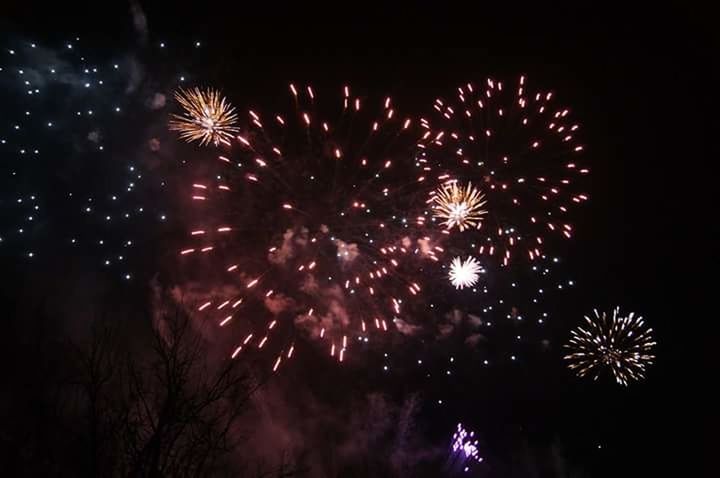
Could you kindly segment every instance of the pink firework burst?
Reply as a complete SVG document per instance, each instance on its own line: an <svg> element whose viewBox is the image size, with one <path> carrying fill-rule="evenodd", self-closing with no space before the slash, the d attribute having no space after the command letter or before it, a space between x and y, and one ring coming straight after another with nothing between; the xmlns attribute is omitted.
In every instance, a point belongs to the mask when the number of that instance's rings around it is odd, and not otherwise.
<svg viewBox="0 0 720 478"><path fill-rule="evenodd" d="M352 95L349 86L342 87L339 101L329 104L320 101L313 87L290 85L292 109L282 114L266 114L250 108L238 126L240 132L230 146L221 144L215 161L200 163L189 192L197 218L185 248L179 253L184 264L195 265L208 289L208 297L197 301L196 309L238 339L230 352L233 359L249 348L271 350L274 371L293 354L298 340L315 339L339 362L346 360L352 343L365 344L375 335L408 325L404 313L405 305L423 293L417 270L420 259L438 260L430 239L418 233L425 224L426 214L410 218L406 212L423 208L426 193L420 193L425 176L416 174L417 122L398 113L389 97L376 102Z"/></svg>
<svg viewBox="0 0 720 478"><path fill-rule="evenodd" d="M573 120L569 109L558 104L552 92L535 91L528 87L525 76L521 76L515 84L507 84L491 79L479 84L468 83L458 88L455 97L449 100L439 98L433 103L434 115L431 119L421 119L421 125L425 130L419 145L424 152L420 157L426 171L434 171L434 178L438 183L438 189L432 193L429 203L434 205L436 195L452 184L466 185L472 183L483 197L486 214L475 219L474 227L466 229L452 227L458 220L442 222L446 234L471 235L475 246L466 252L492 259L504 267L521 257L532 262L545 256L548 243L557 238L570 239L574 232L572 218L573 208L589 199L582 190L580 181L590 170L581 163L580 156L584 149L579 137L579 124ZM454 207L453 212L466 210L461 204Z"/></svg>

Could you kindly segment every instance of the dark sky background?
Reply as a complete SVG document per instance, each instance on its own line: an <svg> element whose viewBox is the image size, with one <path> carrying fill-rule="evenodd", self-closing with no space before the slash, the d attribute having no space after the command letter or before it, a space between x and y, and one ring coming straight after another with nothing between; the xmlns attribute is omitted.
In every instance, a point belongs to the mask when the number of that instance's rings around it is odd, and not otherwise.
<svg viewBox="0 0 720 478"><path fill-rule="evenodd" d="M512 464L534 455L537 463L552 461L552 446L561 443L567 467L582 470L589 476L690 476L703 465L715 429L716 403L710 398L716 360L707 345L715 314L702 272L715 255L709 223L713 223L714 190L706 187L715 155L703 145L719 127L710 105L715 96L718 35L711 28L711 14L686 7L631 11L629 5L609 5L554 11L512 5L505 9L423 2L401 8L359 3L338 8L264 6L239 3L229 7L213 2L181 3L148 2L142 6L148 22L148 43L201 40L218 60L201 73L206 81L217 80L236 104L274 95L291 80L308 80L316 85L359 84L371 91L388 92L410 110L465 81L526 73L537 83L556 90L583 125L592 171L590 201L576 223L577 234L567 257L579 285L567 305L567 315L577 317L593 308L621 304L625 310L639 311L652 322L658 342L657 359L646 380L627 389L575 379L554 355L516 369L500 369L484 375L470 365L452 382L426 386L367 376L360 367L351 378L334 372L306 381L305 405L289 404L286 389L298 385L296 378L285 376L264 392L269 403L285 415L271 420L278 431L268 426L268 441L284 434L318 448L334 446L323 438L322 421L299 417L312 411L337 414L331 421L373 420L371 412L349 412L355 402L333 389L333 383L348 383L352 396L382 390L389 406L401 409L411 392L419 391L424 397L451 396L452 409L432 406L430 398L420 405L417 419L418 449L444 445L453 425L460 419L481 433L487 463L480 467L479 476L511 476ZM94 291L77 310L64 310L82 327L82 318L98 307L120 304L129 311L148 318L151 291L148 279L125 284L101 275L80 258L66 264L62 258L39 269L2 253L2 297L11 312L3 318L12 332L3 339L12 342L23 305L34 301L39 290L62 296ZM2 29L18 37L57 44L77 34L99 51L124 51L139 42L128 4L52 5L13 1L2 13ZM553 476L550 465L538 465L542 471L526 476ZM21 375L23 359L11 357ZM60 274L69 270L66 281L58 282ZM152 278L154 269L137 275Z"/></svg>

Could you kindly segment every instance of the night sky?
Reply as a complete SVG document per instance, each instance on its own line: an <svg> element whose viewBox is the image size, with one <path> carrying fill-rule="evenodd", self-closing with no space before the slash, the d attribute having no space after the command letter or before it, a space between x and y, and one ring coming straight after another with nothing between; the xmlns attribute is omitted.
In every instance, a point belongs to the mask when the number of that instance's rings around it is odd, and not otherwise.
<svg viewBox="0 0 720 478"><path fill-rule="evenodd" d="M711 114L718 40L708 12L675 10L633 12L627 5L566 10L471 8L422 2L412 7L374 7L361 3L341 9L223 6L212 2L175 4L42 6L33 2L13 2L0 18L0 138L11 138L29 103L12 72L24 64L29 71L49 57L57 64L122 65L120 77L104 76L113 97L79 91L75 80L47 89L57 98L43 100L41 112L66 132L59 139L45 132L16 141L29 147L21 156L14 145L0 144L0 282L3 307L2 372L6 383L0 394L0 419L15 423L1 434L1 468L20 466L10 455L27 436L56 433L37 419L30 393L51 394L41 383L48 362L70 360L61 344L82 341L95 317L108 315L130 340L143 344L157 311L159 290L183 284L176 256L188 228L183 191L190 168L181 159L210 154L181 143L167 130L166 122L180 74L188 85L218 86L237 108L273 109L291 81L330 91L346 83L376 96L390 94L409 114L425 115L436 96L452 94L458 84L492 77L513 79L523 73L538 85L556 92L583 126L584 161L590 165L589 201L574 217L574 240L564 243L562 270L577 286L554 298L550 348L534 347L517 362L483 369L476 355L458 347L399 343L392 351L391 374L381 369L388 362L377 349L343 367L312 350L271 377L239 424L251 439L242 447L246 457L271 463L282 452L304 456L311 476L453 476L442 470L453 428L460 421L479 435L482 461L464 476L697 476L709 447L704 444L717 406L710 397L713 357L708 346L713 313L703 274L715 255L710 231L714 198L709 187L713 154L703 146L718 124ZM617 306L642 314L655 330L657 358L645 380L622 388L607 377L596 382L575 377L563 364L561 345L584 314ZM392 472L362 471L363 454L406 461ZM420 355L428 360L431 379L412 365ZM89 60L82 63L66 51L68 41ZM488 344L493 354L503 354L503 341ZM450 377L443 374L450 356L456 359ZM454 295L439 299L449 312ZM42 54L29 52L31 42L43 48ZM402 441L391 430L406 426ZM466 296L459 308L471 307Z"/></svg>

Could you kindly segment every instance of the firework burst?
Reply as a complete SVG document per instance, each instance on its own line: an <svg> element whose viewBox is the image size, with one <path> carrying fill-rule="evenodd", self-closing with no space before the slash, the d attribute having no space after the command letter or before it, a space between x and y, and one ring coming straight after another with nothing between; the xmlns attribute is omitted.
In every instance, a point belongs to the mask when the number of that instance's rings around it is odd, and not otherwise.
<svg viewBox="0 0 720 478"><path fill-rule="evenodd" d="M70 38L59 44L34 42L18 38L3 46L3 52L11 55L0 60L0 100L7 123L0 130L0 155L4 158L1 176L4 180L0 189L0 255L17 255L35 263L49 259L94 264L106 273L124 281L134 280L143 270L141 257L153 250L149 237L160 235L175 216L166 195L173 178L170 163L148 167L147 153L159 150L159 140L147 137L154 124L167 114L155 103L150 112L145 105L150 94L154 102L176 86L181 77L173 65L159 61L147 66L147 76L152 77L153 93L136 83L135 66L129 54L126 60L112 61L110 53L78 38Z"/></svg>
<svg viewBox="0 0 720 478"><path fill-rule="evenodd" d="M190 90L181 89L175 93L175 98L184 110L183 115L172 115L173 119L169 123L170 129L179 132L181 138L188 142L199 141L202 146L212 143L217 146L221 143L228 145L232 138L239 130L235 125L237 121L237 116L234 112L234 108L229 104L219 91L211 89L202 90L198 87Z"/></svg>
<svg viewBox="0 0 720 478"><path fill-rule="evenodd" d="M627 386L631 381L636 381L644 378L647 367L652 364L655 357L651 352L656 344L653 338L652 329L645 326L643 318L632 313L621 317L619 308L615 308L610 319L604 311L601 315L595 309L593 318L585 316L586 324L572 331L569 343L564 346L572 352L564 357L569 363L568 367L581 377L590 376L595 380L605 370L609 370L618 384Z"/></svg>
<svg viewBox="0 0 720 478"><path fill-rule="evenodd" d="M573 207L587 200L588 196L579 189L578 180L590 171L580 164L577 157L585 148L578 141L579 125L572 120L568 109L557 104L552 92L531 92L522 76L519 81L514 87L489 78L481 85L467 84L457 89L457 97L451 100L437 99L433 105L437 117L420 120L425 132L420 143L423 153L420 157L425 172L434 171L444 194L436 194L429 202L435 209L439 203L453 205L442 210L442 224L449 230L456 226L460 231L482 225L481 230L474 233L475 254L494 257L504 267L515 257L536 260L545 256L547 243L554 237L570 238L573 233L571 215ZM487 208L487 214L464 226L461 222L469 210L453 199L469 192L469 181L481 186L482 193L474 191L478 206ZM468 181L467 189L452 185Z"/></svg>
<svg viewBox="0 0 720 478"><path fill-rule="evenodd" d="M451 448L446 467L453 472L463 471L468 472L473 464L482 462L483 458L479 456L478 441L475 436L475 431L467 431L461 423L458 423L456 430L453 434L451 441Z"/></svg>
<svg viewBox="0 0 720 478"><path fill-rule="evenodd" d="M443 276L464 293L451 295L458 305L466 299L469 315L475 316L468 327L445 322L437 326L444 332L455 334L472 348L486 340L503 342L500 359L512 362L522 360L523 347L530 343L546 348L551 344L545 328L552 318L551 309L557 294L573 287L575 282L568 277L560 254L562 242L573 236L576 208L589 198L582 190L589 171L582 162L581 130L568 109L560 105L552 92L532 91L525 78L521 77L514 85L489 79L480 83L463 85L452 98L435 100L431 114L419 120L422 133L416 160L433 190L426 189L425 208L432 217L425 233L433 237L444 253L436 271L423 270L431 276ZM478 216L472 224L459 224L468 210L459 198L475 194ZM475 265L469 264L460 258L473 258ZM493 359L483 359L484 366L493 363ZM484 274L480 284L478 273Z"/></svg>
<svg viewBox="0 0 720 478"><path fill-rule="evenodd" d="M457 289L461 289L474 286L478 281L480 273L484 272L479 262L473 257L468 257L464 262L459 256L453 259L450 267L449 278L451 282Z"/></svg>
<svg viewBox="0 0 720 478"><path fill-rule="evenodd" d="M482 208L486 202L482 193L469 182L465 187L460 186L455 182L439 187L433 197L434 209L434 216L443 220L442 224L448 229L456 227L461 231L471 227L480 228L482 216L488 212Z"/></svg>
<svg viewBox="0 0 720 478"><path fill-rule="evenodd" d="M264 114L250 109L238 135L214 163L203 164L193 182L190 195L200 211L197 226L192 229L190 242L181 252L182 261L200 260L202 268L214 263L216 282L208 283L209 297L198 302L196 310L217 316L218 324L241 337L232 357L251 346L276 349L275 370L287 357L297 340L311 338L321 341L335 360L344 361L351 342L365 344L372 334L388 331L402 318L405 305L421 293L420 281L415 275L420 258L437 259L430 238L417 235L426 217L408 217L406 213L414 203L424 204L424 194L417 189L423 178L408 177L407 170L412 167L418 132L412 133L412 120L399 116L388 97L372 106L351 95L347 86L335 107L320 103L311 85L302 89L290 84L293 109L282 114ZM261 313L237 312L254 300L261 305Z"/></svg>

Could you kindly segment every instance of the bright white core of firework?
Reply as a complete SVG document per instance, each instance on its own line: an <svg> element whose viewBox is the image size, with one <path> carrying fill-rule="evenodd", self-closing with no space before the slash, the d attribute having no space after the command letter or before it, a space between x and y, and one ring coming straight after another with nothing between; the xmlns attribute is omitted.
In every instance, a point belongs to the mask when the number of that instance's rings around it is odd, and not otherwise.
<svg viewBox="0 0 720 478"><path fill-rule="evenodd" d="M453 259L450 267L449 278L452 284L458 289L474 286L477 282L479 278L479 274L483 272L483 270L479 262L473 257L469 257L463 261L459 256Z"/></svg>

